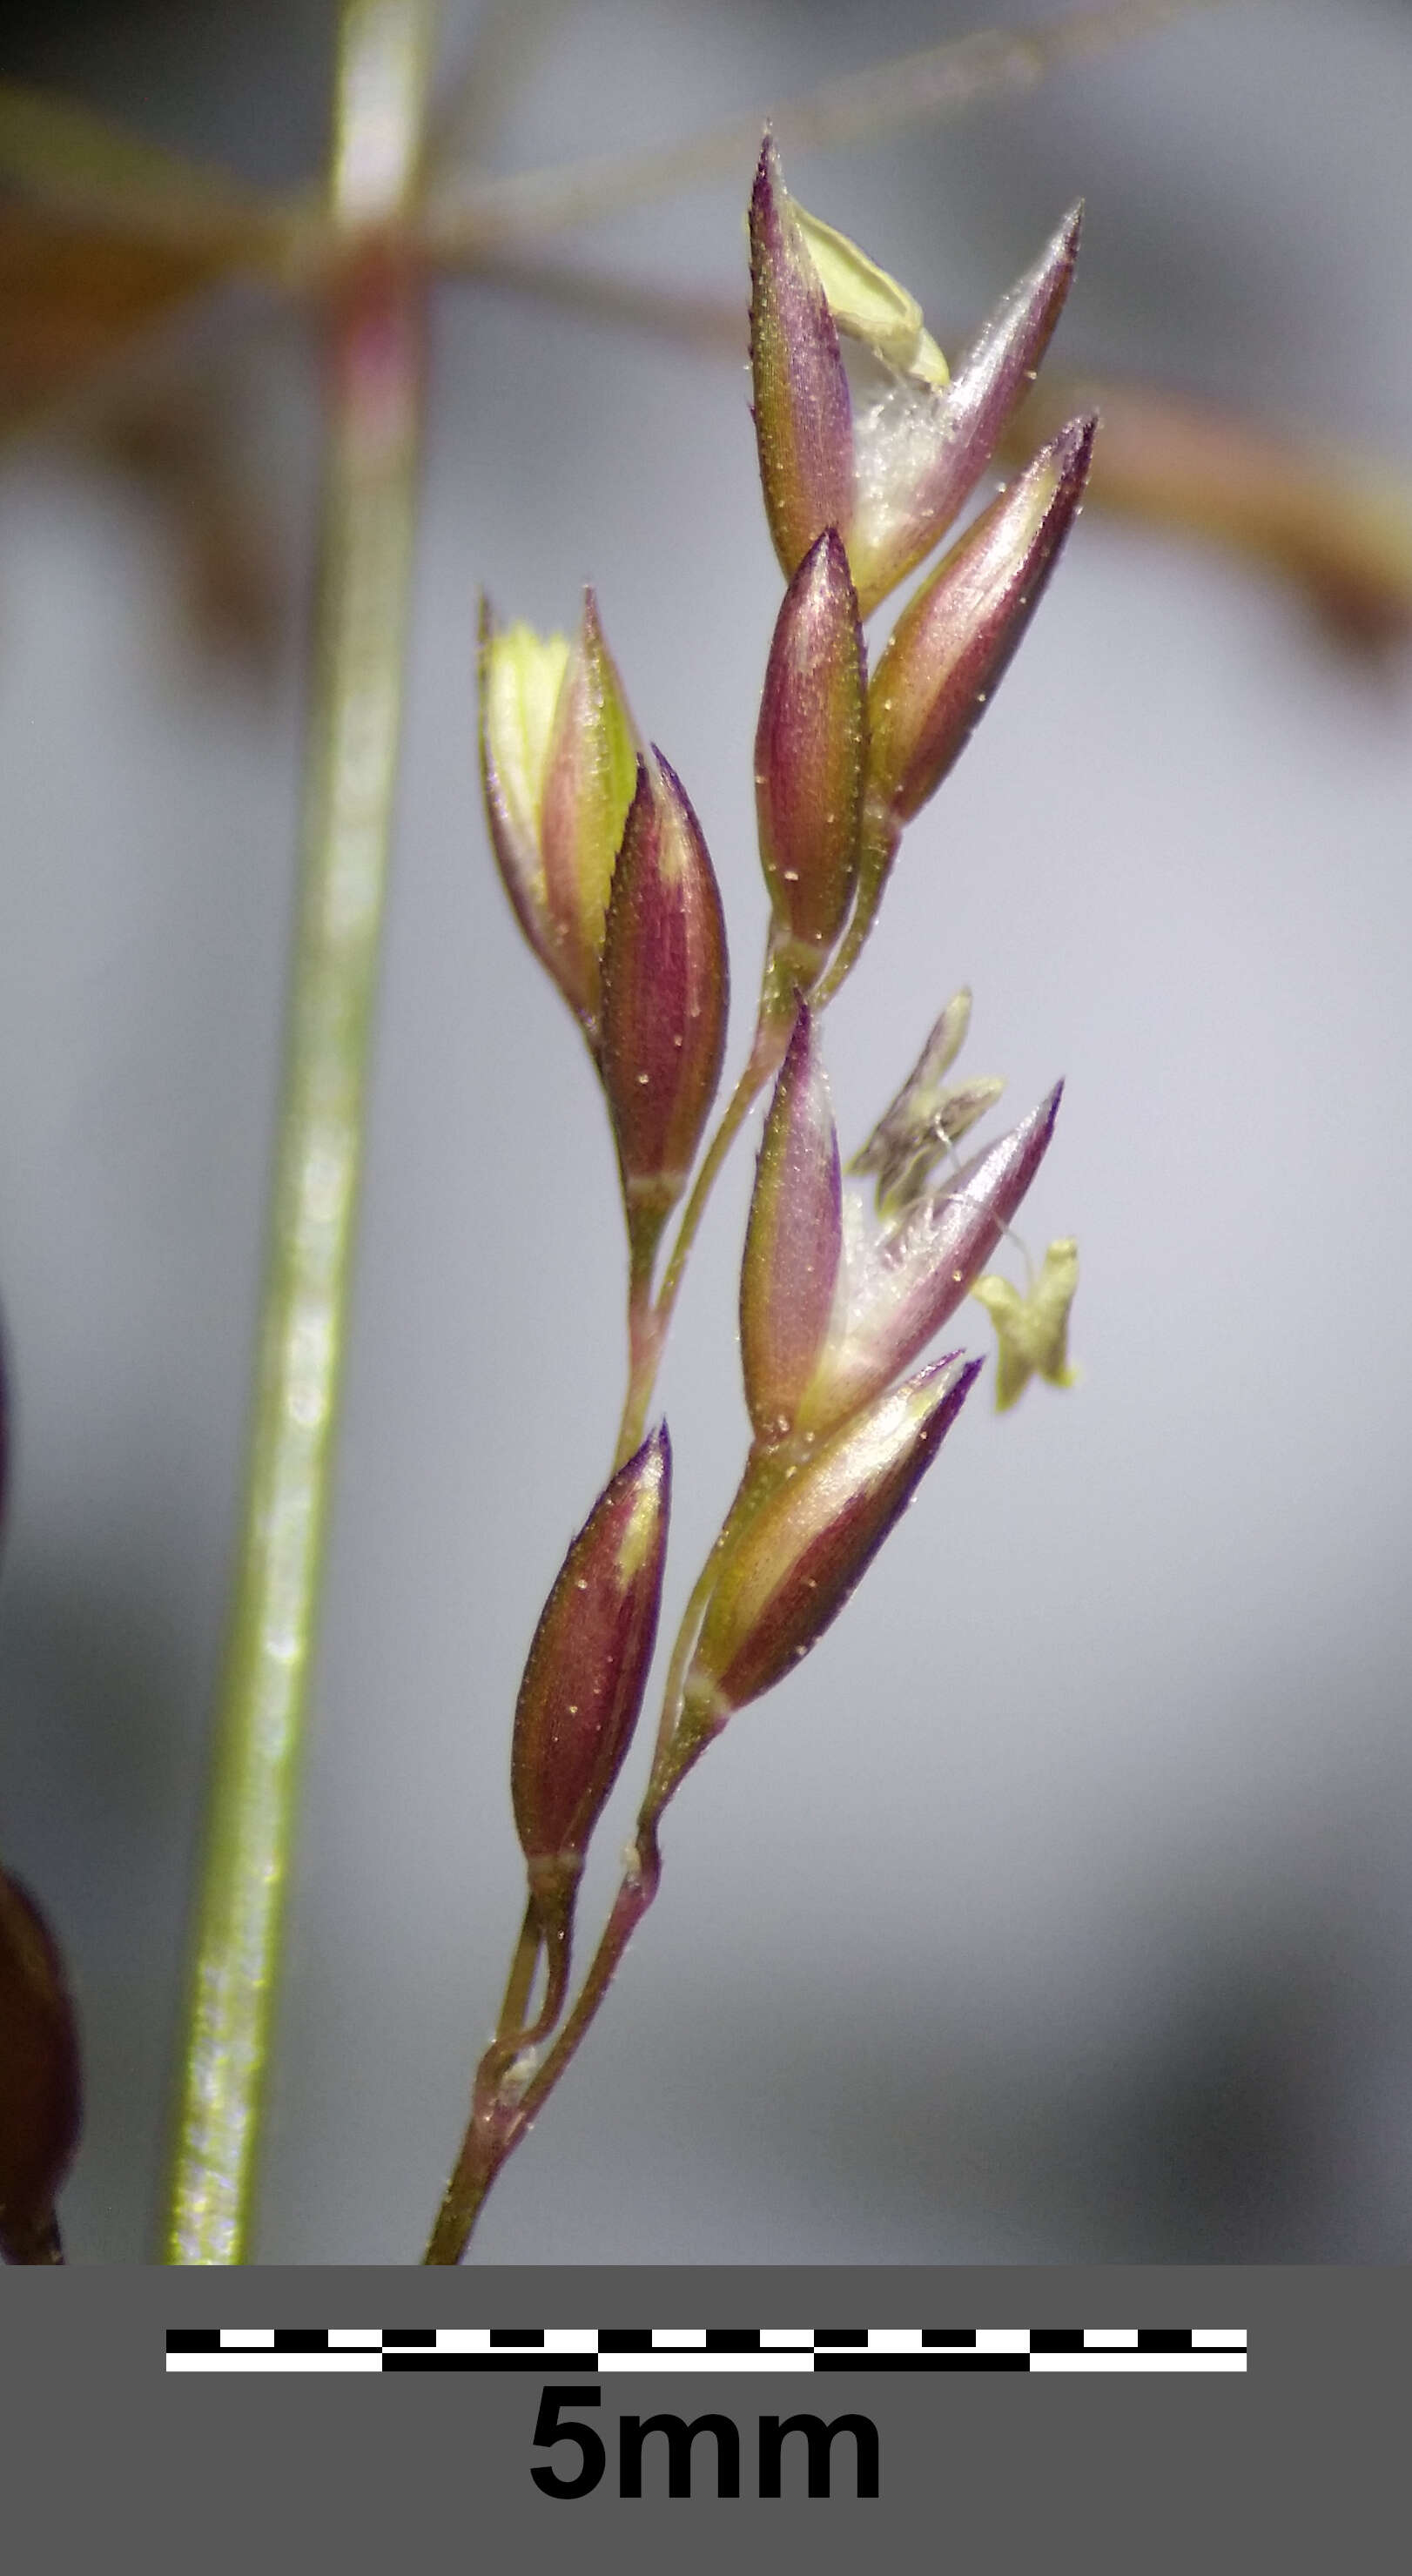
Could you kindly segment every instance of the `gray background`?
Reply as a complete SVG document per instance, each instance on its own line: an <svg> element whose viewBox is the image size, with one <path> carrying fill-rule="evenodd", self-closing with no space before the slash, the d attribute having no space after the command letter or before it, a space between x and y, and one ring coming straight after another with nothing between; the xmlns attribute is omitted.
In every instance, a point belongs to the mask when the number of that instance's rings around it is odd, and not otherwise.
<svg viewBox="0 0 1412 2576"><path fill-rule="evenodd" d="M1035 1389L999 1424L980 1397L845 1621L776 1698L744 1716L671 1819L664 1896L594 2042L490 2206L490 2261L1383 2261L1407 2254L1412 2083L1406 1702L1407 1208L1408 672L1344 659L1276 585L1089 514L1005 690L943 799L913 831L868 961L828 1028L844 1140L869 1125L956 982L976 987L972 1069L1006 1071L1018 1111L1062 1070L1071 1088L1024 1230L1080 1236L1079 1393ZM474 588L547 626L591 577L639 718L686 778L717 860L738 956L737 1060L763 926L750 813L749 735L779 580L763 533L742 380L732 369L468 286L440 298L411 697L341 1469L259 2254L273 2263L412 2260L443 2178L519 1905L504 1748L523 1647L566 1540L600 1483L619 1398L621 1261L606 1129L570 1021L515 936L477 815L471 694ZM73 1956L89 2049L90 2134L65 2205L78 2261L146 2259L184 1908L234 1515L293 877L301 612L273 688L195 655L174 626L171 535L132 490L33 443L0 472L0 1224L21 1443L0 1612L0 1839L44 1898ZM1081 190L1091 211L1083 268L1056 357L1187 382L1395 457L1409 448L1412 19L1390 0L1244 0L961 126L790 165L799 193L903 275L953 341ZM569 13L497 148L505 168L672 134L969 22L959 7L585 4ZM8 62L267 179L297 179L320 152L328 13L266 4L241 11L110 7L10 41ZM749 1157L742 1156L700 1249L663 1388L680 1466L671 1599L680 1599L734 1481L744 1438L731 1317ZM203 320L170 356L223 386L293 580L306 563L317 466L314 374L292 327L258 312ZM741 291L740 184L600 229L586 247L648 273ZM631 1808L602 1829L601 1888Z"/></svg>

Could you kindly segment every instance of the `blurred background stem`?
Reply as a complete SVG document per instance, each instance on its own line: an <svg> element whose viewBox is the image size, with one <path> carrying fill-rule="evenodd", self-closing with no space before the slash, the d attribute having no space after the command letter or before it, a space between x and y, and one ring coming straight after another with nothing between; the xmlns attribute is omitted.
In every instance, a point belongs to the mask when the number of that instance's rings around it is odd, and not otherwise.
<svg viewBox="0 0 1412 2576"><path fill-rule="evenodd" d="M328 293L328 427L316 639L308 738L301 888L238 1566L217 1720L213 1783L180 2076L180 2098L165 2259L178 2265L246 2261L318 1612L352 1267L371 1025L396 779L421 412L422 343L418 281L397 252L396 228L419 174L437 0L345 0L340 21L330 185L335 257Z"/></svg>

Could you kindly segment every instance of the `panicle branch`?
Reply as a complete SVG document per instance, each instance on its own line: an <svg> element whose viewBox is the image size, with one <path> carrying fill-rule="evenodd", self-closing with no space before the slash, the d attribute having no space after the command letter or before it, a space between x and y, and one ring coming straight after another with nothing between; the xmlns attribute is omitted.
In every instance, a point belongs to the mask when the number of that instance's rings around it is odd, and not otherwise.
<svg viewBox="0 0 1412 2576"><path fill-rule="evenodd" d="M998 1079L946 1080L970 1023L970 992L957 993L851 1169L875 1177L880 1224L872 1231L844 1178L820 1044L819 1018L862 951L902 837L953 767L1023 634L1082 501L1094 439L1092 418L1066 423L956 540L901 610L870 679L863 618L935 548L985 472L1054 327L1073 272L1079 217L1069 216L951 373L908 292L844 237L791 203L767 134L750 203L751 356L761 491L786 586L766 664L755 744L757 832L771 916L754 1035L744 1069L703 1153L725 1049L728 970L723 910L704 836L685 789L660 751L642 748L589 598L577 642L482 624L481 753L493 847L522 931L582 1025L614 1134L628 1242L629 1380L613 1476L572 1546L541 1618L516 1707L511 1796L528 1874L528 1905L497 2032L477 2071L466 2134L427 2253L429 2263L458 2262L489 2186L574 2055L660 1882L660 1820L681 1782L733 1716L784 1679L826 1633L914 1496L975 1381L980 1361L923 1355L972 1289L1002 1334L1002 1403L1036 1370L1064 1384L1072 1261L1027 1302L983 1273L1048 1152L1062 1086L1002 1138L938 1179L936 1166L999 1095ZM682 1272L715 1177L756 1096L772 1081L740 1274L740 1343L750 1438L739 1488L688 1599L669 1662L654 1751L620 1891L571 2005L571 1928L587 1840L622 1764L644 1694L663 1576L669 1459L666 1430L642 1435ZM662 1232L684 1194L687 1203L654 1294ZM865 356L867 394L856 394L839 335ZM544 1997L530 2009L541 1954Z"/></svg>

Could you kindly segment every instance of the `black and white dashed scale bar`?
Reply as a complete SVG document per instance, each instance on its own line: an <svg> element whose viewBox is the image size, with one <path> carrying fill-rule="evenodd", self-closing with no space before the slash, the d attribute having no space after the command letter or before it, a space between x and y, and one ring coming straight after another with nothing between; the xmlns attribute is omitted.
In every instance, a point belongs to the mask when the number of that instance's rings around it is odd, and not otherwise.
<svg viewBox="0 0 1412 2576"><path fill-rule="evenodd" d="M168 2328L167 2372L273 2372L530 2371L545 2375L720 2373L767 2376L791 2373L1004 2371L1024 2373L1246 2372L1247 2332L1235 2329L917 2328L496 2328L457 2326L433 2328Z"/></svg>

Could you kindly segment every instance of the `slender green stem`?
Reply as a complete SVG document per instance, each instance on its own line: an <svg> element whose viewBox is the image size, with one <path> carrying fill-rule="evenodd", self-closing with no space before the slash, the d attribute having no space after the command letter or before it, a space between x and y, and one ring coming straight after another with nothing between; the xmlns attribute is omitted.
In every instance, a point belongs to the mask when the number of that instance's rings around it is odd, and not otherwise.
<svg viewBox="0 0 1412 2576"><path fill-rule="evenodd" d="M347 0L341 24L332 184L333 213L349 244L330 315L330 419L300 900L243 1523L217 1729L214 1780L198 1912L165 2259L178 2265L245 2261L317 1618L354 1243L369 1047L397 763L422 390L420 299L415 279L397 259L392 228L417 174L436 0Z"/></svg>
<svg viewBox="0 0 1412 2576"><path fill-rule="evenodd" d="M788 1026L762 1008L751 1052L701 1163L670 1256L656 1304L659 1336L664 1339L681 1285L685 1267L716 1179L753 1103L782 1058L788 1035Z"/></svg>
<svg viewBox="0 0 1412 2576"><path fill-rule="evenodd" d="M497 2027L497 2039L503 2039L520 2031L525 2024L542 1946L538 1908L532 1897L527 1903L520 1934L512 1961Z"/></svg>
<svg viewBox="0 0 1412 2576"><path fill-rule="evenodd" d="M810 1000L816 1014L824 1011L857 965L876 920L901 840L901 830L884 810L877 810L865 799L857 886L853 907L840 946Z"/></svg>
<svg viewBox="0 0 1412 2576"><path fill-rule="evenodd" d="M628 1375L613 1464L614 1474L631 1458L643 1438L647 1412L659 1370L666 1329L660 1321L652 1293L651 1260L644 1264L637 1256L635 1246L630 1271L628 1306Z"/></svg>
<svg viewBox="0 0 1412 2576"><path fill-rule="evenodd" d="M490 2069L501 2075L521 2052L542 2042L552 2031L562 2011L572 1963L572 1933L576 1896L572 1890L565 1903L551 1914L547 1923L533 1893L529 1900L511 1966L494 2040L484 2056L476 2081L483 2086ZM546 1960L545 1990L538 2013L531 2019L531 2000L541 1954Z"/></svg>

